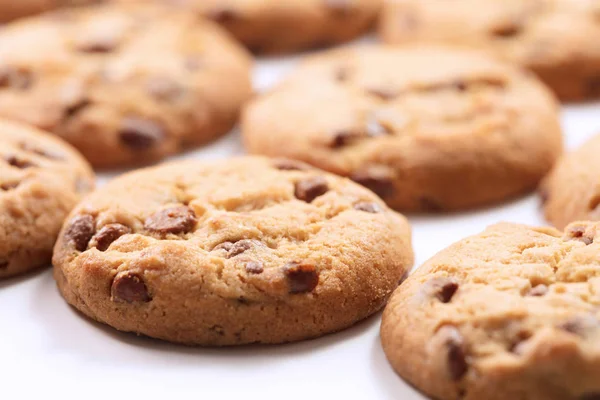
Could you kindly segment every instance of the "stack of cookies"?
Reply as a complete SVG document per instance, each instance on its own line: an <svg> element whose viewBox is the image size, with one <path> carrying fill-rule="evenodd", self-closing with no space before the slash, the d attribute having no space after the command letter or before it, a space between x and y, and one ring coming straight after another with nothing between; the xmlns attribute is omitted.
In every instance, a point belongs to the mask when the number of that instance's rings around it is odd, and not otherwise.
<svg viewBox="0 0 600 400"><path fill-rule="evenodd" d="M52 264L58 288L65 300L88 317L120 330L187 345L220 346L299 341L342 330L385 308L381 328L382 345L392 367L404 379L432 398L479 400L600 400L600 259L600 174L594 153L600 150L600 136L564 157L559 102L588 100L600 97L600 46L592 38L600 34L600 6L594 1L558 0L423 1L419 0L218 0L0 1L0 144L0 279ZM398 212L438 214L491 206L532 193L538 188L547 220L561 230L501 222L442 251L409 276L414 260L409 222ZM382 44L355 45L307 56L289 76L269 91L254 95L252 85L253 54L280 55L347 42L371 30L378 20ZM214 161L192 160L152 165L168 157L205 145L229 132L238 122L247 155ZM92 170L137 168L96 189Z"/></svg>

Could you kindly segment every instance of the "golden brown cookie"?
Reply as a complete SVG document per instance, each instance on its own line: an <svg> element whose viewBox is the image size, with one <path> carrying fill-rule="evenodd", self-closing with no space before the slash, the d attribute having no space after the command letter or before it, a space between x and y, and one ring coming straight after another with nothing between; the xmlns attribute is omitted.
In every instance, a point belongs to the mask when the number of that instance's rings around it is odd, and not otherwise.
<svg viewBox="0 0 600 400"><path fill-rule="evenodd" d="M104 0L0 0L0 23L7 22L19 18L59 8L64 7L68 7L89 5L103 2Z"/></svg>
<svg viewBox="0 0 600 400"><path fill-rule="evenodd" d="M540 82L529 74L479 53L445 47L417 47L397 48L380 46L331 51L311 58L275 90L252 100L243 112L242 128L245 144L250 152L298 159L338 174L349 177L373 190L393 208L404 210L434 211L463 209L492 203L532 190L548 171L563 149L556 100Z"/></svg>
<svg viewBox="0 0 600 400"><path fill-rule="evenodd" d="M151 162L179 151L186 146L202 144L229 131L235 123L240 106L251 94L250 70L251 62L245 50L231 39L221 28L187 13L148 5L114 5L64 10L11 23L0 31L0 116L27 122L55 133L79 149L94 166L102 167Z"/></svg>
<svg viewBox="0 0 600 400"><path fill-rule="evenodd" d="M0 278L6 278L50 263L53 246L64 219L81 197L93 188L94 180L90 167L78 153L68 145L49 135L38 130L24 125L0 121Z"/></svg>
<svg viewBox="0 0 600 400"><path fill-rule="evenodd" d="M344 42L357 37L371 28L380 10L382 0L213 0L153 0L162 3L179 5L185 9L192 9L204 16L217 22L226 28L238 39L252 50L261 53L270 53L287 52L328 45Z"/></svg>
<svg viewBox="0 0 600 400"><path fill-rule="evenodd" d="M67 301L88 316L122 331L129 331L174 342L203 345L233 345L249 343L277 343L307 339L343 329L379 310L413 262L409 224L369 191L347 180L296 162L247 157L211 162L190 161L141 170L118 178L85 199L71 214L64 226L56 246L53 261L59 289Z"/></svg>
<svg viewBox="0 0 600 400"><path fill-rule="evenodd" d="M600 220L600 160L598 156L600 152L600 136L595 136L579 148L563 156L550 173L542 182L540 186L540 195L546 219L558 228L562 229L571 222L583 220Z"/></svg>
<svg viewBox="0 0 600 400"><path fill-rule="evenodd" d="M567 228L564 234L552 228L538 228L506 223L492 226L482 233L460 241L439 253L423 265L395 291L383 314L381 333L383 348L391 364L400 376L432 398L443 400L501 400L516 399L539 400L594 400L600 397L600 223L584 222Z"/></svg>
<svg viewBox="0 0 600 400"><path fill-rule="evenodd" d="M600 3L596 0L452 0L391 0L386 2L382 13L380 31L384 42L398 44L433 42L472 47L487 50L510 61L534 71L564 100L579 100L600 96L600 46L595 38L600 36Z"/></svg>

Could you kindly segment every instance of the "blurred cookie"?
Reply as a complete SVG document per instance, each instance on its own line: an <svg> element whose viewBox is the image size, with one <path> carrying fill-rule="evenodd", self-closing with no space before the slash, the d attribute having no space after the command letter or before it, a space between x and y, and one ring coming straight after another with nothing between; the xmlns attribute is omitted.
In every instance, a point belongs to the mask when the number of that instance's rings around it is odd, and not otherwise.
<svg viewBox="0 0 600 400"><path fill-rule="evenodd" d="M532 69L564 100L579 100L600 96L600 46L595 38L600 36L600 1L558 0L467 0L441 1L403 0L386 2L382 13L380 31L382 39L388 43L401 44L420 42L440 42L448 44L474 47L487 50L519 65Z"/></svg>
<svg viewBox="0 0 600 400"><path fill-rule="evenodd" d="M0 121L0 278L6 278L50 263L53 246L64 219L83 195L93 188L94 179L90 167L74 149L50 135L24 125Z"/></svg>
<svg viewBox="0 0 600 400"><path fill-rule="evenodd" d="M373 190L393 208L405 210L433 211L463 209L495 202L532 190L551 167L563 149L556 100L537 79L513 67L493 60L482 54L443 47L366 47L349 50L333 51L312 58L278 88L251 101L243 112L242 123L243 138L250 152L295 158L352 179Z"/></svg>
<svg viewBox="0 0 600 400"><path fill-rule="evenodd" d="M9 24L0 33L0 116L27 122L55 133L79 149L95 167L103 167L150 162L180 151L184 146L201 144L229 131L235 122L241 105L251 94L250 70L251 64L248 54L219 27L186 13L148 5L114 5L63 10Z"/></svg>
<svg viewBox="0 0 600 400"><path fill-rule="evenodd" d="M226 28L237 38L252 50L261 53L286 52L345 42L365 33L374 24L383 0L216 0L158 0L158 2L179 5L186 9L190 8L219 23Z"/></svg>
<svg viewBox="0 0 600 400"><path fill-rule="evenodd" d="M600 398L600 224L584 223L567 229L564 234L551 228L536 228L506 223L492 226L482 233L460 241L439 253L423 265L395 291L384 312L381 330L383 348L392 366L400 376L432 398L443 400L497 400L516 399L539 400L591 400ZM578 235L581 228L586 232L585 236Z"/></svg>
<svg viewBox="0 0 600 400"><path fill-rule="evenodd" d="M63 7L70 7L82 5L88 5L100 3L106 0L0 0L0 23L7 22L19 18Z"/></svg>
<svg viewBox="0 0 600 400"><path fill-rule="evenodd" d="M550 173L542 182L540 186L540 194L546 219L558 228L562 229L568 224L575 221L600 220L600 160L598 156L600 152L600 135L591 139L576 150L569 153L562 157Z"/></svg>
<svg viewBox="0 0 600 400"><path fill-rule="evenodd" d="M119 329L175 342L204 345L233 345L249 343L278 343L310 338L346 328L380 309L413 262L409 224L369 191L349 181L297 162L259 158L239 158L207 163L195 161L170 164L123 175L88 197L72 213L65 224L54 253L55 278L65 299L88 316Z"/></svg>

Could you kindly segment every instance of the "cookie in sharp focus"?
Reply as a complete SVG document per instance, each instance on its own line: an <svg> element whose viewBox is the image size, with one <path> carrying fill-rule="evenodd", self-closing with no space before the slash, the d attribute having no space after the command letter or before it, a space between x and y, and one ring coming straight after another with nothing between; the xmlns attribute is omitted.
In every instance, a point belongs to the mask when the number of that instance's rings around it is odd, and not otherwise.
<svg viewBox="0 0 600 400"><path fill-rule="evenodd" d="M401 377L432 398L443 400L494 400L517 399L540 400L582 400L597 399L600 395L600 307L600 227L597 223L583 222L569 227L562 233L552 228L538 228L506 223L492 226L482 233L463 240L440 252L422 266L395 291L384 311L381 332L383 348L391 365Z"/></svg>
<svg viewBox="0 0 600 400"><path fill-rule="evenodd" d="M275 53L288 52L341 43L355 38L369 30L373 25L381 7L382 0L225 0L158 0L159 2L179 5L186 9L192 9L222 25L251 50L261 53Z"/></svg>
<svg viewBox="0 0 600 400"><path fill-rule="evenodd" d="M131 173L118 178L86 198L68 217L56 246L53 261L58 288L68 302L90 317L118 329L180 343L202 345L234 345L250 343L279 343L311 338L346 328L380 309L412 263L410 228L404 217L388 209L380 199L359 185L295 161L247 157L210 162L194 161L170 164Z"/></svg>
<svg viewBox="0 0 600 400"><path fill-rule="evenodd" d="M595 40L589 40L600 35L600 4L596 1L561 0L536 0L532 1L510 0L494 0L486 1L472 0L440 1L403 0L386 2L381 15L380 33L384 42L398 44L433 42L474 47L487 50L512 62L535 71L563 100L580 100L600 97L600 48Z"/></svg>
<svg viewBox="0 0 600 400"><path fill-rule="evenodd" d="M242 114L242 129L244 141L250 152L272 156L283 156L300 160L353 179L378 193L392 208L414 211L438 211L464 209L497 202L533 189L562 151L562 140L557 103L551 93L532 75L473 51L431 46L398 48L372 46L327 52L310 59L276 89L251 101Z"/></svg>
<svg viewBox="0 0 600 400"><path fill-rule="evenodd" d="M49 265L54 244L64 219L81 197L93 188L94 180L90 167L74 149L50 135L28 126L4 121L0 121L0 279L12 276L43 266Z"/></svg>
<svg viewBox="0 0 600 400"><path fill-rule="evenodd" d="M250 70L251 61L246 51L221 28L186 12L145 4L110 5L62 10L8 24L0 33L0 116L24 121L52 132L74 145L96 167L108 167L151 162L180 151L185 147L202 144L229 131L235 123L241 105L251 94Z"/></svg>
<svg viewBox="0 0 600 400"><path fill-rule="evenodd" d="M539 196L546 219L556 227L562 229L571 222L583 220L600 220L600 161L598 157L600 150L600 135L597 135L583 144L577 149L564 155L548 175L542 182L539 189Z"/></svg>

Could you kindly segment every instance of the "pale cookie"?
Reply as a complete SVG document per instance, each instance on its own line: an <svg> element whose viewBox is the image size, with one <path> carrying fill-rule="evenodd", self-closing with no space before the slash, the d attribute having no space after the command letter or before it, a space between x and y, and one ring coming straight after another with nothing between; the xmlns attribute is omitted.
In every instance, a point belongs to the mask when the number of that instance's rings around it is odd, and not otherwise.
<svg viewBox="0 0 600 400"><path fill-rule="evenodd" d="M596 0L444 0L389 0L385 4L381 19L380 32L384 42L398 44L433 42L473 47L489 51L519 65L533 70L564 100L579 100L600 96L600 43L595 38L600 37L600 2Z"/></svg>
<svg viewBox="0 0 600 400"><path fill-rule="evenodd" d="M569 153L562 157L547 177L542 181L539 192L546 219L558 228L562 229L572 221L589 220L593 221L600 220L600 156L600 136L596 136L576 150Z"/></svg>
<svg viewBox="0 0 600 400"><path fill-rule="evenodd" d="M347 180L296 162L247 157L213 162L188 161L137 171L118 178L88 197L70 215L57 242L53 261L59 289L68 302L90 317L119 329L179 343L205 345L233 345L251 343L277 343L307 339L346 328L380 309L413 262L409 225L403 217L388 209L382 201L367 190Z"/></svg>
<svg viewBox="0 0 600 400"><path fill-rule="evenodd" d="M19 21L8 25L0 31L0 116L24 121L53 132L77 147L94 166L102 167L151 162L179 151L185 147L204 143L229 131L236 121L240 106L251 94L250 70L251 62L246 51L219 27L187 13L148 5L113 5L63 10Z"/></svg>
<svg viewBox="0 0 600 400"><path fill-rule="evenodd" d="M81 197L93 188L94 180L90 167L74 149L50 135L24 125L0 121L0 278L6 278L42 266L49 265L54 244L64 219Z"/></svg>
<svg viewBox="0 0 600 400"><path fill-rule="evenodd" d="M442 47L364 47L355 49L329 52L312 58L278 88L253 100L242 113L242 128L244 140L250 152L298 159L341 175L349 177L373 190L393 208L405 210L435 211L463 209L497 202L533 189L550 168L563 149L557 104L546 88L533 77L513 67L493 60L481 54Z"/></svg>
<svg viewBox="0 0 600 400"><path fill-rule="evenodd" d="M569 226L564 234L552 228L537 228L505 223L492 226L482 233L463 240L440 252L421 267L396 290L384 312L381 330L382 347L394 369L411 384L433 398L441 400L597 400L600 396L600 224L586 222Z"/></svg>
<svg viewBox="0 0 600 400"><path fill-rule="evenodd" d="M371 28L380 10L382 0L216 0L158 0L159 2L179 5L187 9L195 10L202 15L219 23L253 51L261 53L272 53L293 51L345 42L359 36Z"/></svg>

